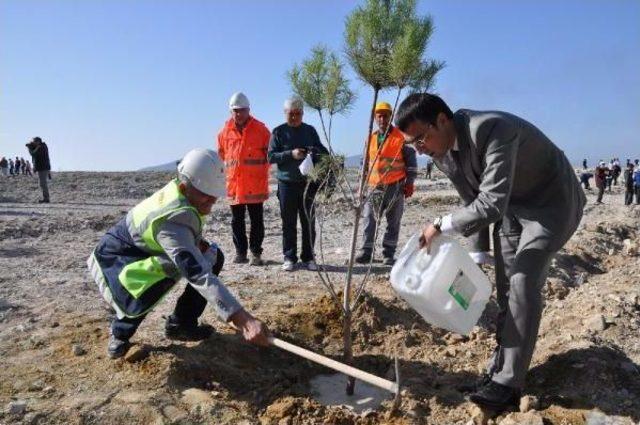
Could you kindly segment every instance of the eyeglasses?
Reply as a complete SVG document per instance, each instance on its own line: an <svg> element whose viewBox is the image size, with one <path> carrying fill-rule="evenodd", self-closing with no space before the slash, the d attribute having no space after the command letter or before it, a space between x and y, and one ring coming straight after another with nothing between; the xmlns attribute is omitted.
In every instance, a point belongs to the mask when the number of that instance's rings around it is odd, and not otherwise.
<svg viewBox="0 0 640 425"><path fill-rule="evenodd" d="M287 115L293 117L302 116L303 113L300 111L287 111Z"/></svg>
<svg viewBox="0 0 640 425"><path fill-rule="evenodd" d="M435 127L432 124L428 123L427 125L427 129L418 137L417 137L411 141L407 142L407 144L409 144L413 145L418 148L423 148L425 145L427 140L430 136L427 132L431 127Z"/></svg>

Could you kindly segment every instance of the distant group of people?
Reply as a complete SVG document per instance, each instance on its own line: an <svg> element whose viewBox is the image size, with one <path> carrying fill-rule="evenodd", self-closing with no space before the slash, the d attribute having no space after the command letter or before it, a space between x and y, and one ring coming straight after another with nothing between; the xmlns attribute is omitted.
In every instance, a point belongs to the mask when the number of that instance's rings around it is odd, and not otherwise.
<svg viewBox="0 0 640 425"><path fill-rule="evenodd" d="M43 196L44 197L37 202L42 203L50 203L50 198L47 179L51 179L51 168L49 154L47 146L40 137L34 137L26 146L33 160L33 168L31 162L21 157L16 156L14 160L10 158L2 157L0 160L0 171L3 177L15 177L21 175L33 176L33 172L37 173Z"/></svg>
<svg viewBox="0 0 640 425"><path fill-rule="evenodd" d="M608 164L604 161L600 160L595 168L593 173L589 172L586 159L583 160L583 170L580 174L580 181L585 190L591 190L589 180L594 177L595 185L598 191L596 203L601 205L605 190L611 192L612 186L616 186L621 175L624 177L625 190L624 205L631 205L635 195L636 204L640 204L640 160L636 158L633 162L629 159L626 160L626 165L623 173L619 158L613 158Z"/></svg>
<svg viewBox="0 0 640 425"><path fill-rule="evenodd" d="M27 175L32 176L32 166L30 162L21 157L20 158L16 156L14 160L10 158L2 157L0 160L0 171L3 176L8 177L23 175Z"/></svg>

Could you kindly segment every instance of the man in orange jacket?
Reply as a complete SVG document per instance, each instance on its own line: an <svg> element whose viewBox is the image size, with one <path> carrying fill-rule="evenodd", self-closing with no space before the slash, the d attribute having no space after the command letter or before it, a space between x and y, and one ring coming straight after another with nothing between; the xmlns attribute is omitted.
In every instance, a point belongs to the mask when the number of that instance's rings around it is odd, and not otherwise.
<svg viewBox="0 0 640 425"><path fill-rule="evenodd" d="M231 117L226 123L218 135L218 151L219 155L225 163L227 195L231 204L233 240L236 251L234 263L249 263L247 252L250 248L252 256L250 265L264 265L261 257L264 234L263 203L268 199L269 193L268 182L270 165L267 159L267 151L270 138L270 132L264 124L250 115L250 105L247 96L240 92L232 95L229 102ZM248 210L251 225L249 238L247 242L245 222L245 210Z"/></svg>
<svg viewBox="0 0 640 425"><path fill-rule="evenodd" d="M360 253L355 260L359 263L369 263L372 259L375 232L382 214L386 217L387 225L382 241L383 253L383 264L388 265L393 265L398 240L401 221L404 209L404 199L413 195L414 189L414 182L417 175L417 168L416 151L411 147L405 145L402 133L391 124L392 107L388 102L378 102L375 108L375 119L379 129L372 134L366 160L369 162L369 176L368 183L371 188L371 195L364 208L364 242Z"/></svg>

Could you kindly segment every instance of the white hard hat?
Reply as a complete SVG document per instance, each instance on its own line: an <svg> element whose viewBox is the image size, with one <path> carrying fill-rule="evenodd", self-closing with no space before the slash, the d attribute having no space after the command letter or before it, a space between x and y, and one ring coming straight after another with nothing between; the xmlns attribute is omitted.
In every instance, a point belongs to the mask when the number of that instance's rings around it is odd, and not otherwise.
<svg viewBox="0 0 640 425"><path fill-rule="evenodd" d="M249 100L245 94L241 92L235 92L231 97L229 101L229 109L231 110L236 109L240 109L249 108L250 106Z"/></svg>
<svg viewBox="0 0 640 425"><path fill-rule="evenodd" d="M198 148L190 151L186 154L178 166L178 170L179 174L187 178L196 189L208 195L220 198L226 196L225 176L224 165L217 153L211 150Z"/></svg>

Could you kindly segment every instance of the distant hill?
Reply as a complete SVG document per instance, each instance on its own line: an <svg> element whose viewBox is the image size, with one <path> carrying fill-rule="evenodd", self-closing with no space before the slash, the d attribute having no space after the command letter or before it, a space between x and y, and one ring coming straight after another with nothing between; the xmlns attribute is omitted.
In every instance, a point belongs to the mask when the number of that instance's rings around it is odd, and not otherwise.
<svg viewBox="0 0 640 425"><path fill-rule="evenodd" d="M178 160L174 161L163 164L152 166L142 168L137 171L156 171L160 172L175 171L176 169Z"/></svg>

